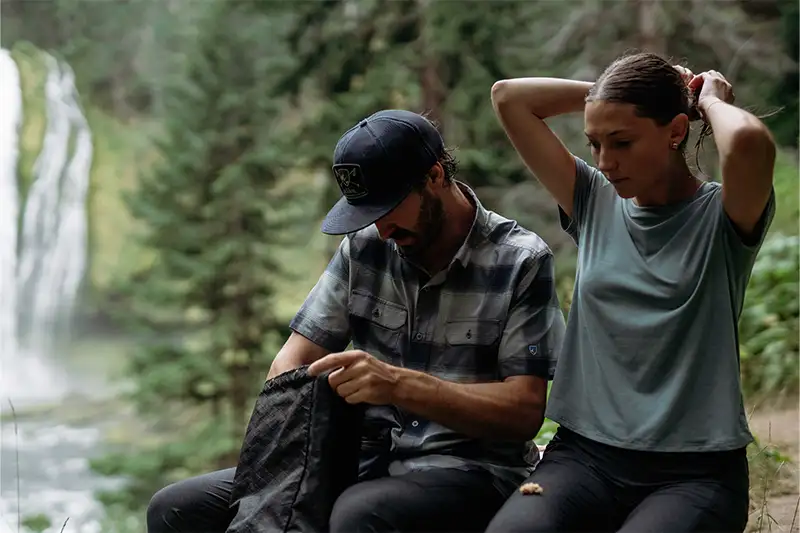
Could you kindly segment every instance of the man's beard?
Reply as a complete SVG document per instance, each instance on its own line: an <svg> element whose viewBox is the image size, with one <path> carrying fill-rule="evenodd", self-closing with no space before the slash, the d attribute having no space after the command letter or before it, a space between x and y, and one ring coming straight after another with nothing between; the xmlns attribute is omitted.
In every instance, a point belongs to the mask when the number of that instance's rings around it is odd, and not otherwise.
<svg viewBox="0 0 800 533"><path fill-rule="evenodd" d="M441 235L445 221L445 216L442 201L437 197L426 190L421 191L422 199L417 231L410 231L403 229L397 229L392 237L398 241L410 236L414 238L414 243L406 246L399 246L404 256L412 259L421 257L430 251L431 247Z"/></svg>

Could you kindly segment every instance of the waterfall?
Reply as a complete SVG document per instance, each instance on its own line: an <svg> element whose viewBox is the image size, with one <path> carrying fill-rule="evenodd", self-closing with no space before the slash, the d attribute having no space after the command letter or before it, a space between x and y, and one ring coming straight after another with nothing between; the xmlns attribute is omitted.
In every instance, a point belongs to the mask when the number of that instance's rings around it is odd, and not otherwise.
<svg viewBox="0 0 800 533"><path fill-rule="evenodd" d="M5 361L6 356L17 352L17 308L16 297L17 285L16 281L19 202L19 194L17 184L17 164L19 149L19 135L22 119L22 102L19 72L16 65L7 50L0 50L0 353ZM0 376L6 375L4 369L0 369Z"/></svg>
<svg viewBox="0 0 800 533"><path fill-rule="evenodd" d="M46 128L41 148L33 168L33 179L22 203L21 217L17 174L17 160L22 104L19 73L8 51L3 50L0 76L0 105L3 109L0 146L3 155L0 179L0 213L3 235L0 256L0 304L3 396L26 400L57 397L66 392L65 380L59 377L58 352L64 347L73 309L85 271L87 256L86 199L93 153L91 131L79 104L74 74L69 66L45 54L48 71L44 91ZM12 232L15 238L5 240Z"/></svg>

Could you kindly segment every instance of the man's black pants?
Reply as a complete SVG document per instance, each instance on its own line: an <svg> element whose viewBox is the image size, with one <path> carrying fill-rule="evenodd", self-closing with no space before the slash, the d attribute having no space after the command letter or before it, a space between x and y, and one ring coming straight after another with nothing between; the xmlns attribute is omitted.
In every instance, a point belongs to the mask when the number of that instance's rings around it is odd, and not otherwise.
<svg viewBox="0 0 800 533"><path fill-rule="evenodd" d="M490 523L487 533L540 532L545 533L573 531L634 533L743 532L748 518L749 494L748 464L745 449L719 452L648 452L627 450L605 445L578 435L561 427L545 452L543 458L527 481L541 485L542 493L537 495L513 494Z"/></svg>
<svg viewBox="0 0 800 533"><path fill-rule="evenodd" d="M491 475L481 470L433 469L356 483L340 495L334 506L330 521L330 533L389 532L482 532L508 496L495 488ZM147 511L147 533L224 533L236 513L236 507L229 507L229 499L233 485L235 469L226 469L181 481L162 489L153 496Z"/></svg>

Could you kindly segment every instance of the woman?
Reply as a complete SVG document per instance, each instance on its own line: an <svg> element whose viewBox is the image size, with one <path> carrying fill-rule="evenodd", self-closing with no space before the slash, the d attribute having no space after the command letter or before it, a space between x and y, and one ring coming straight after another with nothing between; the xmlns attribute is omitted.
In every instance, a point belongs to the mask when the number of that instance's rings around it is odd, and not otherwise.
<svg viewBox="0 0 800 533"><path fill-rule="evenodd" d="M748 473L746 447L752 440L743 406L738 367L738 319L753 263L775 211L772 185L775 145L769 131L756 117L733 105L732 85L718 72L710 71L697 75L649 53L625 56L612 63L595 83L547 78L510 79L497 82L491 90L495 112L523 161L558 203L562 226L578 245L578 267L566 336L545 415L561 425L529 481L541 485L541 495L514 494L491 522L489 532L603 530L639 532L743 531L748 518ZM703 181L693 174L684 158L690 118L701 118L712 128L719 155L723 184ZM573 156L544 122L549 116L584 111L585 129L596 168Z"/></svg>

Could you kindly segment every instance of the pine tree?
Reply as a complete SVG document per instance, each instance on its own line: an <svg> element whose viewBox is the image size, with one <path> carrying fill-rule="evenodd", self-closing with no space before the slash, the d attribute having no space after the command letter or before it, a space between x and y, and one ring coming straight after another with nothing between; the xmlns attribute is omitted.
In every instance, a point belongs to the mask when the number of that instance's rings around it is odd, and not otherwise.
<svg viewBox="0 0 800 533"><path fill-rule="evenodd" d="M186 69L164 95L166 119L164 139L159 142L161 158L156 170L142 181L137 191L129 199L129 206L144 228L144 244L153 254L154 260L127 291L131 298L130 317L141 333L130 368L135 384L133 396L138 406L176 437L149 453L108 457L96 466L104 472L132 475L136 481L132 502L146 502L152 492L171 478L181 477L217 466L234 466L252 403L266 375L270 359L288 331L274 312L275 286L286 278L275 250L297 241L292 232L296 214L292 197L280 192L290 164L280 125L286 105L272 96L272 78L285 67L286 56L280 48L281 15L268 12L271 2L219 2L213 3L198 29L196 47L186 60Z"/></svg>
<svg viewBox="0 0 800 533"><path fill-rule="evenodd" d="M505 50L527 39L530 13L550 10L550 5L510 1L492 2L409 0L386 2L374 0L328 0L295 4L288 45L297 60L280 83L279 90L303 105L308 99L314 104L303 109L297 140L308 165L329 169L332 148L340 134L358 120L383 108L403 108L423 113L436 122L449 145L456 147L460 166L459 178L474 187L506 185L529 180L493 114L489 100L489 91L494 81L516 71L508 66L518 61ZM320 217L339 198L340 192L332 179L319 207ZM336 244L331 241L331 254Z"/></svg>
<svg viewBox="0 0 800 533"><path fill-rule="evenodd" d="M784 48L790 60L790 66L773 87L770 96L770 102L779 108L780 112L765 120L771 128L778 142L783 145L797 147L800 140L800 115L798 105L797 88L800 83L798 44L800 40L800 9L797 2L786 0L780 0L778 4L782 30L781 34Z"/></svg>
<svg viewBox="0 0 800 533"><path fill-rule="evenodd" d="M299 59L279 87L294 96L309 88L307 99L313 102L302 114L305 125L298 140L310 165L330 168L330 149L341 132L361 118L384 107L399 107L427 113L440 124L448 145L455 147L460 169L459 177L477 189L485 204L539 232L557 250L575 247L560 228L549 196L523 166L494 115L489 98L491 85L499 78L532 75L596 79L603 67L624 52L641 46L674 56L676 62L688 58L693 69L722 68L729 64L750 79L762 79L765 89L782 67L774 43L775 20L761 24L748 19L740 3L716 3L652 0L544 2L436 0L330 0L293 3L298 14L290 34L290 50ZM589 159L581 117L576 114L547 121L570 147L577 147L577 155ZM319 211L325 212L340 194L333 181ZM736 92L743 101L760 102L745 83ZM703 169L714 168L714 155L702 164Z"/></svg>

